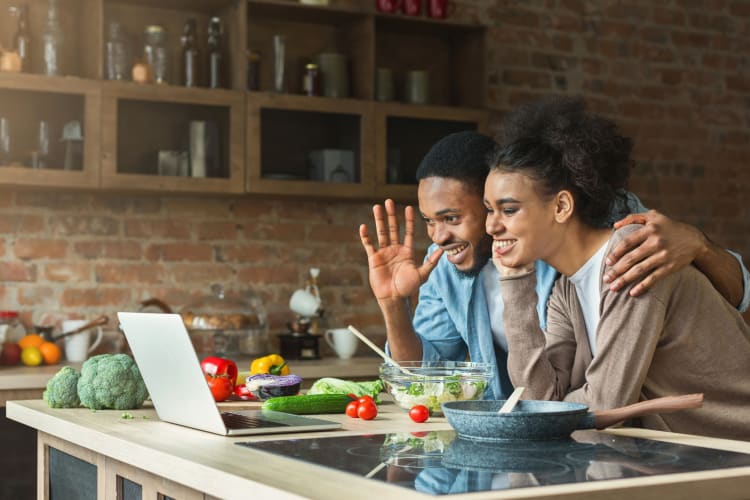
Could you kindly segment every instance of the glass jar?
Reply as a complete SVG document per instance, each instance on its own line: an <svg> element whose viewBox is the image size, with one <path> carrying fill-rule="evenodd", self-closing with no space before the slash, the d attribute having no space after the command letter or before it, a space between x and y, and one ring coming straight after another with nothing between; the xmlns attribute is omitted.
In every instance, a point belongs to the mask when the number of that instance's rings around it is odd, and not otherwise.
<svg viewBox="0 0 750 500"><path fill-rule="evenodd" d="M57 0L50 0L47 15L47 20L46 27L42 35L43 73L48 76L61 76L65 74L64 61L64 35L58 17L57 4Z"/></svg>
<svg viewBox="0 0 750 500"><path fill-rule="evenodd" d="M163 84L169 83L169 55L167 49L167 37L166 32L162 26L158 25L150 25L145 28L144 37L144 59L151 69L154 83Z"/></svg>
<svg viewBox="0 0 750 500"><path fill-rule="evenodd" d="M118 22L114 21L109 24L109 35L105 47L105 59L106 79L111 80L129 80L131 68L131 51L127 33L124 27Z"/></svg>
<svg viewBox="0 0 750 500"><path fill-rule="evenodd" d="M0 345L4 342L18 342L25 334L25 330L19 319L19 315L17 311L0 311Z"/></svg>
<svg viewBox="0 0 750 500"><path fill-rule="evenodd" d="M313 63L308 63L305 67L305 71L303 79L303 93L309 96L321 96L320 77L318 65Z"/></svg>
<svg viewBox="0 0 750 500"><path fill-rule="evenodd" d="M185 307L181 314L195 349L199 357L209 355L230 356L267 354L269 346L266 316L260 299L251 292L239 294L227 294L221 285L215 284L211 288L211 294L201 298Z"/></svg>

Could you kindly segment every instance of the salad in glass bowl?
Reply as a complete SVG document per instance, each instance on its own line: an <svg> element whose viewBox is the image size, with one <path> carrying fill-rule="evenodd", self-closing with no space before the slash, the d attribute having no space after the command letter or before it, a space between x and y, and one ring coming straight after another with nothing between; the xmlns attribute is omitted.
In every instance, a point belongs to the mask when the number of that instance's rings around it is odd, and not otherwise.
<svg viewBox="0 0 750 500"><path fill-rule="evenodd" d="M446 401L482 399L485 390L493 373L491 364L487 363L442 361L407 361L399 362L400 368L387 363L380 365L380 376L397 405L407 411L416 405L425 405L433 416L442 416L441 404Z"/></svg>

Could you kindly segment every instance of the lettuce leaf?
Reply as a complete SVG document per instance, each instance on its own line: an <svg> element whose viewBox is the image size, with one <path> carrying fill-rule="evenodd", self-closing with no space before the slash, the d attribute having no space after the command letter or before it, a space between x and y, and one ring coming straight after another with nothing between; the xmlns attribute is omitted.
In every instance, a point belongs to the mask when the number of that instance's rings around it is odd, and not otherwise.
<svg viewBox="0 0 750 500"><path fill-rule="evenodd" d="M325 377L315 381L306 394L314 395L315 394L354 394L358 396L369 395L376 399L378 394L384 389L384 385L381 379L370 381L357 382L330 377Z"/></svg>

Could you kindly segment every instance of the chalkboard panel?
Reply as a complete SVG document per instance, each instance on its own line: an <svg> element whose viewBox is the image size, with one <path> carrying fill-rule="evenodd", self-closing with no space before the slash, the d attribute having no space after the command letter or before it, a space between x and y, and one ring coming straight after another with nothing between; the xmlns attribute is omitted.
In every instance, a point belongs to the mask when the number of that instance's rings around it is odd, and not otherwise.
<svg viewBox="0 0 750 500"><path fill-rule="evenodd" d="M122 496L123 500L142 500L142 486L139 484L129 480L125 478L118 478L121 482L122 492Z"/></svg>
<svg viewBox="0 0 750 500"><path fill-rule="evenodd" d="M97 500L97 466L50 447L49 452L49 500L67 500L71 499L82 500Z"/></svg>

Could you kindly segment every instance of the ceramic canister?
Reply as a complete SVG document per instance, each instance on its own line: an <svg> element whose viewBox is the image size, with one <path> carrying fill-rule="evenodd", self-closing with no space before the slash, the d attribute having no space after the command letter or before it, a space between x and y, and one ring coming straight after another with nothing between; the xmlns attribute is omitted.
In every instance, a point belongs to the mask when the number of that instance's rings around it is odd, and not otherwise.
<svg viewBox="0 0 750 500"><path fill-rule="evenodd" d="M327 52L316 55L316 61L319 67L322 78L322 85L323 95L327 97L335 97L344 98L349 97L349 79L346 56L339 53Z"/></svg>

